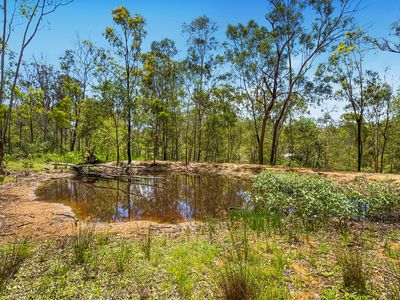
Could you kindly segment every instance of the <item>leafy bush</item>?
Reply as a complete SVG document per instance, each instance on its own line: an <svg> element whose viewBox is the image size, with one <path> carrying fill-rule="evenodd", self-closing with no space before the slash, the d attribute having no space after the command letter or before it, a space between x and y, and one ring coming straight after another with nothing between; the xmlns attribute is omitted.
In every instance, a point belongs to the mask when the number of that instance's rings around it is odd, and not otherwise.
<svg viewBox="0 0 400 300"><path fill-rule="evenodd" d="M257 176L253 183L253 202L255 210L266 210L271 213L300 220L303 225L310 227L326 223L335 219L341 221L355 220L388 221L398 221L400 217L400 191L395 182L372 182L360 177L348 185L340 185L334 182L320 177L302 174L267 171Z"/></svg>
<svg viewBox="0 0 400 300"><path fill-rule="evenodd" d="M366 219L376 221L396 221L400 220L400 195L399 188L396 183L392 181L380 182L367 181L364 177L358 177L355 181L345 188L345 192L349 200L355 208L357 217L360 219Z"/></svg>
<svg viewBox="0 0 400 300"><path fill-rule="evenodd" d="M335 183L324 179L313 176L307 176L302 174L290 173L265 172L256 177L253 183L253 200L256 209L266 209L272 213L278 214L283 217L288 216L294 216L300 218L305 225L309 226L325 222L333 218L348 218L352 213L352 207L347 203L346 198Z"/></svg>

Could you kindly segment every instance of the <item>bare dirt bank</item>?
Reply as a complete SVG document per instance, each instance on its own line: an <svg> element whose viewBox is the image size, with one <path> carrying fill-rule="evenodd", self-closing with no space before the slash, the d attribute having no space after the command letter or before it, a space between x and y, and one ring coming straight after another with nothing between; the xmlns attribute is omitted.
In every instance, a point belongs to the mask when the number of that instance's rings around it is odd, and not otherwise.
<svg viewBox="0 0 400 300"><path fill-rule="evenodd" d="M361 173L346 171L323 170L317 169L295 167L271 166L252 164L222 163L190 163L188 166L181 162L155 161L136 161L129 167L125 162L121 165L126 168L127 173L143 173L147 172L164 173L177 173L200 174L211 174L229 176L246 179L250 179L264 171L278 171L304 173L312 175L320 175L338 182L348 182L360 176L366 177L367 179L380 181L389 180L394 180L400 183L400 174L393 174ZM117 171L110 169L111 173ZM113 163L108 163L112 166L116 164Z"/></svg>

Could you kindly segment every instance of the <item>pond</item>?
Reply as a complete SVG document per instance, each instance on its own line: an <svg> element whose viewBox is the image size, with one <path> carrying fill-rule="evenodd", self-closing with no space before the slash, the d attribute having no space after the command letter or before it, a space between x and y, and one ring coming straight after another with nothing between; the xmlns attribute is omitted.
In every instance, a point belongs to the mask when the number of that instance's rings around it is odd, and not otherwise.
<svg viewBox="0 0 400 300"><path fill-rule="evenodd" d="M102 180L85 177L54 179L46 182L36 190L37 200L63 204L71 207L73 211L79 219L86 220L112 222L135 220L144 220L162 223L175 223L193 220L202 220L221 217L229 210L233 208L240 208L248 202L250 185L249 181L219 176L191 175L146 175L129 181L109 180Z"/></svg>

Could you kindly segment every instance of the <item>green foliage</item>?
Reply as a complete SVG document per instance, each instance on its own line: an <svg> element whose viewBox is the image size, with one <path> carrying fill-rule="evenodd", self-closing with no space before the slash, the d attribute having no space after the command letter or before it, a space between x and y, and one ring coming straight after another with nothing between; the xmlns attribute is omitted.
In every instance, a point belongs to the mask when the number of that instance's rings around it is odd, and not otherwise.
<svg viewBox="0 0 400 300"><path fill-rule="evenodd" d="M400 212L400 194L397 183L392 181L378 182L370 181L363 177L358 177L355 181L345 188L345 192L348 199L350 200L357 211L357 215L359 219L367 219L377 221L395 221L399 220Z"/></svg>
<svg viewBox="0 0 400 300"><path fill-rule="evenodd" d="M272 213L281 215L283 217L293 216L297 218L307 227L313 227L319 224L324 224L336 217L341 219L350 217L352 212L351 207L346 201L345 196L336 185L337 184L319 177L303 175L294 173L274 172L271 171L260 174L253 182L253 200L256 209L266 210Z"/></svg>
<svg viewBox="0 0 400 300"><path fill-rule="evenodd" d="M220 282L220 287L223 299L230 300L247 300L254 299L257 292L252 275L251 271L243 265L238 265L238 268L226 268L221 277Z"/></svg>
<svg viewBox="0 0 400 300"><path fill-rule="evenodd" d="M4 286L12 277L16 275L19 269L24 262L30 255L30 246L28 240L22 240L11 245L0 248L0 292L4 287Z"/></svg>
<svg viewBox="0 0 400 300"><path fill-rule="evenodd" d="M72 250L73 248L75 262L78 264L82 264L86 262L88 258L87 254L91 246L93 246L95 238L95 229L93 225L80 225L77 230L76 234L72 237L71 242Z"/></svg>
<svg viewBox="0 0 400 300"><path fill-rule="evenodd" d="M360 220L383 221L393 221L398 220L400 209L400 193L395 182L378 182L368 181L364 178L360 177L353 182L341 185L329 180L320 177L301 174L269 171L258 175L253 182L253 202L256 210L266 210L270 213L278 214L283 218L292 218L286 223L291 224L297 222L308 228L314 228L318 225L323 225L335 220L343 221Z"/></svg>
<svg viewBox="0 0 400 300"><path fill-rule="evenodd" d="M367 275L363 261L361 252L359 249L348 247L337 254L337 260L342 269L342 278L344 286L351 291L362 293L366 293L367 283Z"/></svg>

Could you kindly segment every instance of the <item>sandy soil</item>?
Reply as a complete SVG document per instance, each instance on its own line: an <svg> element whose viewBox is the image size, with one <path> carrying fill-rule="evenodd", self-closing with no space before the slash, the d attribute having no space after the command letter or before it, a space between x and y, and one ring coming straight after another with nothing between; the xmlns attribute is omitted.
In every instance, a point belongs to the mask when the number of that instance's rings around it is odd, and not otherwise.
<svg viewBox="0 0 400 300"><path fill-rule="evenodd" d="M16 179L14 182L8 182L0 185L0 244L18 237L27 237L35 239L56 239L71 235L82 222L78 221L70 208L61 204L55 204L36 201L35 190L43 181L54 178L72 176L72 173L57 169L39 172L28 175L14 174ZM161 162L137 162L130 168L126 168L126 173L166 172L172 173L207 174L217 174L246 179L250 179L264 170L291 171L302 173L317 174L340 182L351 181L361 174L353 172L323 171L301 168L272 167L246 164L233 164L223 163L219 164L199 163L193 163L186 167L183 163ZM161 224L139 221L118 223L97 223L96 227L98 231L111 233L120 236L134 236L146 234L150 228L153 233L174 236L182 234L190 228L191 230L200 227L199 223L192 222L177 224ZM394 180L400 182L400 175L384 174L364 174L367 178L375 180ZM109 172L115 172L119 169L105 168Z"/></svg>

